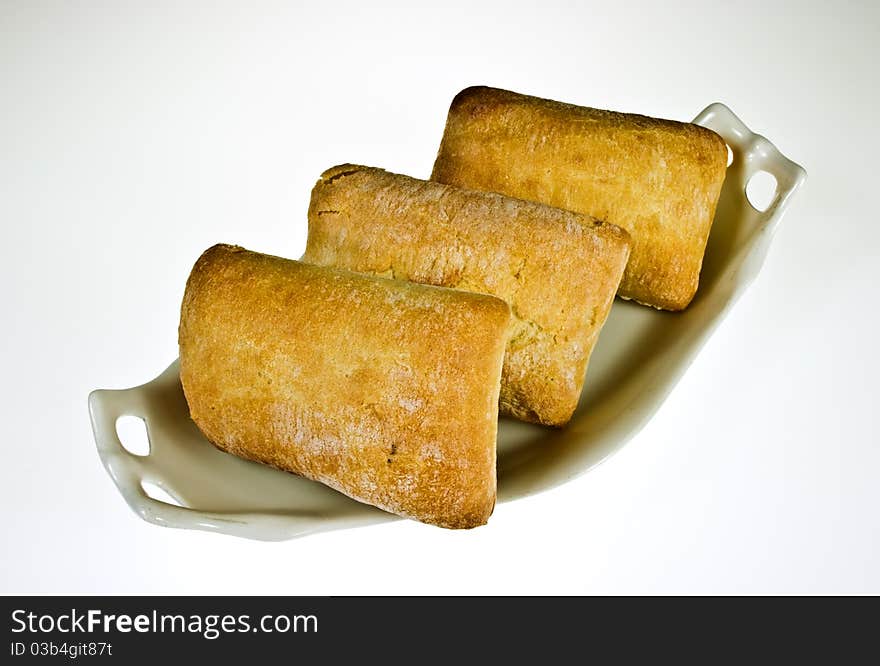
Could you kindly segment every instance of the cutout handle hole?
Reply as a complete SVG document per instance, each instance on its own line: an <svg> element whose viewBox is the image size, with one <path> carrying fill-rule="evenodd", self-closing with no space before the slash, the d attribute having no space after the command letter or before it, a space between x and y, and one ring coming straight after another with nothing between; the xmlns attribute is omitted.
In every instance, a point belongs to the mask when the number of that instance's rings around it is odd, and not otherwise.
<svg viewBox="0 0 880 666"><path fill-rule="evenodd" d="M183 505L169 493L159 485L150 481L142 480L140 485L149 498L174 506L182 507Z"/></svg>
<svg viewBox="0 0 880 666"><path fill-rule="evenodd" d="M758 171L751 177L746 185L746 195L749 202L753 208L759 212L763 212L767 210L772 203L776 196L778 185L777 181L773 175L765 171Z"/></svg>
<svg viewBox="0 0 880 666"><path fill-rule="evenodd" d="M145 423L143 419L135 416L127 415L119 417L116 422L116 431L122 445L128 452L138 456L147 456L150 452L150 445L149 438Z"/></svg>

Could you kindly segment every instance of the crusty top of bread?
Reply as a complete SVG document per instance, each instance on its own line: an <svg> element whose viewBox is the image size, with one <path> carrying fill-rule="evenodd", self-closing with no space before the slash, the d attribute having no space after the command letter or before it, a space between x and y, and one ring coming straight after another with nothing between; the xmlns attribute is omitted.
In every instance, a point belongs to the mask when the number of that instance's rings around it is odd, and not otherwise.
<svg viewBox="0 0 880 666"><path fill-rule="evenodd" d="M510 311L506 302L487 296L364 276L256 253L220 244L207 250L193 267L183 299L179 332L181 380L192 418L209 440L223 450L320 481L354 498L404 516L447 527L470 527L485 523L494 506L497 405L503 352L509 330Z"/></svg>
<svg viewBox="0 0 880 666"><path fill-rule="evenodd" d="M676 310L686 307L696 292L705 247L726 170L727 150L725 143L714 131L693 124L578 106L479 85L462 91L453 100L431 179L485 191L494 191L592 215L625 228L632 236L631 257L619 290L620 296L665 309Z"/></svg>
<svg viewBox="0 0 880 666"><path fill-rule="evenodd" d="M659 129L671 130L675 132L684 132L697 139L715 145L719 141L723 144L723 139L715 132L707 128L691 123L648 116L640 114L600 109L563 102L487 86L471 86L460 91L453 99L450 105L450 112L463 113L476 118L506 107L511 104L517 105L525 104L548 115L552 115L566 121L574 119L630 131L653 131Z"/></svg>

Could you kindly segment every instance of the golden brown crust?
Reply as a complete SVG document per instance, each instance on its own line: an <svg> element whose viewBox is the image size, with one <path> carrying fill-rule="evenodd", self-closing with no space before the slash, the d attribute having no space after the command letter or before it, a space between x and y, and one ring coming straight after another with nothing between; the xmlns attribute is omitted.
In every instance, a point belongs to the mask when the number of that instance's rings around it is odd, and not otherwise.
<svg viewBox="0 0 880 666"><path fill-rule="evenodd" d="M678 310L688 306L696 291L706 243L726 170L727 150L722 138L710 130L691 124L575 106L486 87L474 87L461 91L452 102L432 178L443 183L506 194L588 214L623 227L632 235L632 253L618 294L663 309Z"/></svg>
<svg viewBox="0 0 880 666"><path fill-rule="evenodd" d="M506 354L501 389L501 411L526 420L557 426L566 424L577 406L590 354L609 311L628 257L628 234L617 227L575 213L504 196L462 189L355 165L340 165L325 172L313 189L309 212L309 232L304 262L494 295L510 303L516 320Z"/></svg>
<svg viewBox="0 0 880 666"><path fill-rule="evenodd" d="M250 252L237 247L218 244L205 252L192 270L183 300L179 333L181 380L192 418L209 440L229 453L278 467L326 484L354 498L398 514L445 527L466 528L484 524L494 508L497 410L502 358L509 331L510 313L507 303L492 297L358 275Z"/></svg>

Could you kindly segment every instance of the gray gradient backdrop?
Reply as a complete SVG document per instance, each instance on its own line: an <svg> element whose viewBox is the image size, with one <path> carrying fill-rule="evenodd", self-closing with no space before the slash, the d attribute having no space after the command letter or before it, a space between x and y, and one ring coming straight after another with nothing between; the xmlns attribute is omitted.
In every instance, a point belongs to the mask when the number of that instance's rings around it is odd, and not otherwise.
<svg viewBox="0 0 880 666"><path fill-rule="evenodd" d="M880 233L876 216L879 4L810 2L445 2L432 8L416 3L11 2L0 2L0 220L2 224L3 360L0 501L4 531L0 557L0 592L340 593L880 592L880 459L876 288ZM322 168L345 161L373 164L423 177L429 174L450 99L460 88L479 82L588 105L688 120L709 102L723 101L809 171L810 178L783 222L762 274L715 335L659 414L620 454L587 476L558 490L498 508L488 527L458 534L406 521L274 545L158 528L139 521L124 504L97 459L87 418L86 396L93 387L128 387L150 378L175 357L179 300L189 268L202 249L221 240L292 257L303 250L308 191Z"/></svg>

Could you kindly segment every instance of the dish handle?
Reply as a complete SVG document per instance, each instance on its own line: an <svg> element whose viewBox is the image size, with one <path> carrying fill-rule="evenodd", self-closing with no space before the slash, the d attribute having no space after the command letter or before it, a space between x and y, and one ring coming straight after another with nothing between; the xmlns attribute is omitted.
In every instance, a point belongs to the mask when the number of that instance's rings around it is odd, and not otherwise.
<svg viewBox="0 0 880 666"><path fill-rule="evenodd" d="M758 222L762 227L771 223L775 224L782 216L777 214L785 208L789 200L806 179L806 171L800 166L783 155L768 139L751 131L734 112L724 104L716 102L708 106L696 116L693 122L714 131L722 137L733 153L733 161L728 171L727 178L735 178L744 198L758 215ZM746 191L749 183L756 174L763 171L772 175L776 182L776 189L768 206L763 210L757 209L751 202Z"/></svg>
<svg viewBox="0 0 880 666"><path fill-rule="evenodd" d="M187 507L157 500L149 495L143 485L145 481L152 483L149 465L152 448L150 407L140 387L136 389L116 390L97 389L89 394L88 401L91 423L99 455L106 469L128 505L145 521L164 526L176 526L184 522L191 522L195 512ZM143 421L151 450L145 455L133 454L122 445L117 428L118 419L125 416L133 416ZM157 483L162 490L173 496L173 491ZM166 372L177 372L176 362Z"/></svg>

